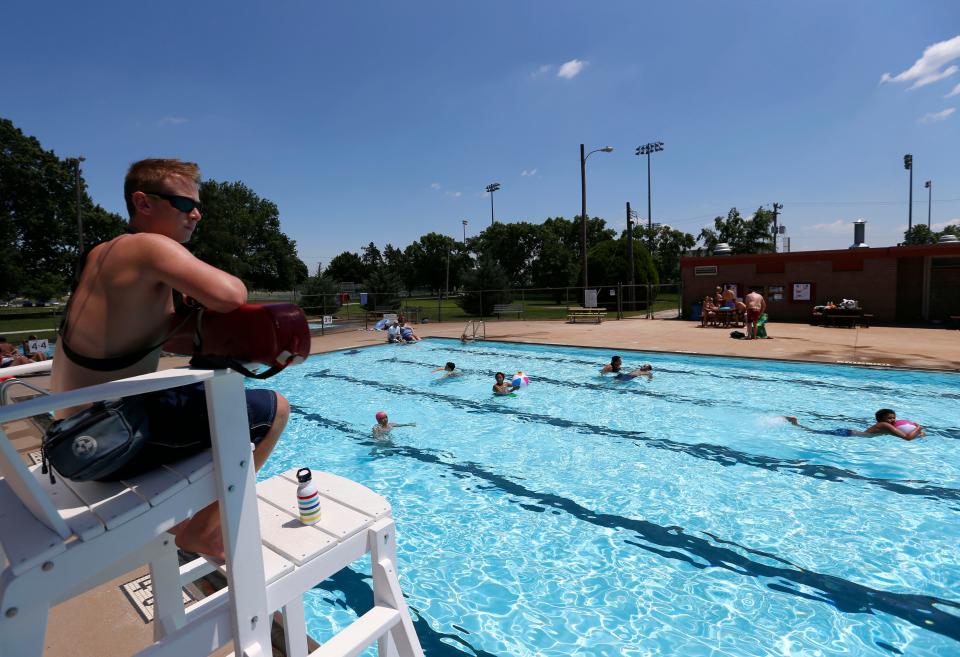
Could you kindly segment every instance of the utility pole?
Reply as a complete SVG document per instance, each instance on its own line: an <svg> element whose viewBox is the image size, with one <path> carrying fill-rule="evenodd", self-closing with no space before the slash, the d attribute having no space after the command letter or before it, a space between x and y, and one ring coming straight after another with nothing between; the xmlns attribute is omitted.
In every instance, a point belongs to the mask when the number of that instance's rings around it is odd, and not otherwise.
<svg viewBox="0 0 960 657"><path fill-rule="evenodd" d="M628 247L629 273L629 281L632 291L632 287L635 283L635 269L633 245L633 234L632 215L630 202L626 202L626 212Z"/></svg>
<svg viewBox="0 0 960 657"><path fill-rule="evenodd" d="M501 187L500 183L495 182L490 184L486 187L486 191L490 194L491 206L491 227L495 223L494 206L493 196L494 192L498 191Z"/></svg>
<svg viewBox="0 0 960 657"><path fill-rule="evenodd" d="M777 253L778 220L779 211L783 209L783 205L775 202L773 204L773 252Z"/></svg>
<svg viewBox="0 0 960 657"><path fill-rule="evenodd" d="M585 293L588 286L588 276L587 237L586 197L585 167L586 163L585 146L582 142L580 146L581 184L581 208L583 267L583 282Z"/></svg>
<svg viewBox="0 0 960 657"><path fill-rule="evenodd" d="M928 190L928 230L932 229L931 228L931 217L932 195L932 180L925 181L925 186Z"/></svg>
<svg viewBox="0 0 960 657"><path fill-rule="evenodd" d="M904 168L909 171L909 189L908 212L908 231L912 229L912 190L913 166L912 168L913 158L912 154L906 154L904 157Z"/></svg>

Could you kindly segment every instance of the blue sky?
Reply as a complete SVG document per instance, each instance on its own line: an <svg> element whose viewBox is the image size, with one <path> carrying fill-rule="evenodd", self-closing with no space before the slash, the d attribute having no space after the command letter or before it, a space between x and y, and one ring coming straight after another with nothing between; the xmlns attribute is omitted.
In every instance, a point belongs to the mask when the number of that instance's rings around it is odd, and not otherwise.
<svg viewBox="0 0 960 657"><path fill-rule="evenodd" d="M865 218L870 246L894 245L906 227L908 181L901 156L914 153L914 221L927 221L925 179L934 180L933 224L960 221L960 7L956 0L905 2L806 0L802 2L548 2L544 1L328 2L285 0L276 2L132 3L8 3L0 31L0 113L61 156L85 155L84 175L96 203L123 213L122 179L129 162L148 156L175 156L199 162L206 178L242 182L279 205L283 230L295 240L308 267L369 242L403 246L429 230L460 237L464 218L472 235L491 221L487 183L502 183L495 197L497 220L539 222L549 216L573 217L580 207L579 146L616 148L588 159L588 212L622 229L625 201L646 215L646 165L633 151L640 143L661 140L666 150L653 156L653 219L694 234L733 205L748 213L763 203L781 202L792 250L848 247L854 219Z"/></svg>

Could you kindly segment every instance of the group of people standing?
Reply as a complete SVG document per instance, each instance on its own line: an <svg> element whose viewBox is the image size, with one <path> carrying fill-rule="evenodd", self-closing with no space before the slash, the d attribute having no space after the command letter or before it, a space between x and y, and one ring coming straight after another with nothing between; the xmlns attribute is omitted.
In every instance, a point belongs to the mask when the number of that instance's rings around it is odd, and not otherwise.
<svg viewBox="0 0 960 657"><path fill-rule="evenodd" d="M759 292L751 291L746 295L742 301L736 298L735 292L731 289L724 290L717 285L715 295L704 297L701 318L702 326L706 326L710 322L719 318L721 313L729 313L730 317L743 319L747 331L745 339L755 339L762 336L758 335L758 324L761 318L766 312L766 302L764 298Z"/></svg>

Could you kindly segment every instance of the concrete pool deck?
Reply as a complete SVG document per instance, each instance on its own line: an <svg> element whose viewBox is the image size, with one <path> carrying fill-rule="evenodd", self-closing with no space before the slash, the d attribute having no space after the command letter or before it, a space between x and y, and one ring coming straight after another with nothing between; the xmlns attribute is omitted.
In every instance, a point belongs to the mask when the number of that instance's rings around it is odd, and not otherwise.
<svg viewBox="0 0 960 657"><path fill-rule="evenodd" d="M932 370L960 371L960 330L881 327L847 329L809 326L800 324L768 324L768 334L774 339L750 341L730 339L730 329L701 328L697 321L631 319L593 324L568 324L557 321L486 321L486 339L541 344L556 344L628 350L706 354L740 358L763 358L828 363L852 363ZM69 657L93 655L100 657L123 657L150 645L153 627L141 618L120 588L144 573L136 570L114 581L51 609L45 657ZM342 330L312 338L312 354L385 343L385 331ZM29 452L39 448L39 433L31 423L22 422L8 428L19 452L27 459ZM464 322L416 325L416 332L422 337L458 338L464 329ZM186 358L162 358L161 368L185 365ZM46 388L49 377L31 377L30 383Z"/></svg>
<svg viewBox="0 0 960 657"><path fill-rule="evenodd" d="M630 350L688 353L734 357L774 359L826 363L876 364L903 368L960 371L960 330L885 327L843 328L788 324L767 324L769 340L739 340L730 338L730 331L743 329L702 328L698 321L626 319L605 321L601 324L569 324L558 321L485 321L486 339L541 344L556 344ZM337 332L313 338L312 353L384 343L386 332L355 330ZM458 338L463 331L464 323L418 324L415 330L420 337L439 337Z"/></svg>

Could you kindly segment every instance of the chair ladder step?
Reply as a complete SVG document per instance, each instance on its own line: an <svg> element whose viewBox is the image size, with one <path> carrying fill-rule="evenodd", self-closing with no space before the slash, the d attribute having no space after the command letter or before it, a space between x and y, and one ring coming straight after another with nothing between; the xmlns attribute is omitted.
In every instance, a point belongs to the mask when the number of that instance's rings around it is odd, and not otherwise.
<svg viewBox="0 0 960 657"><path fill-rule="evenodd" d="M398 610L382 606L374 606L373 608L310 654L309 657L355 657L385 634L395 625L401 621L401 615Z"/></svg>

